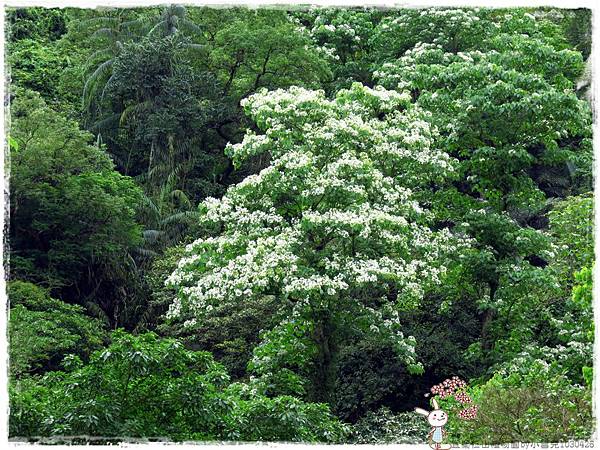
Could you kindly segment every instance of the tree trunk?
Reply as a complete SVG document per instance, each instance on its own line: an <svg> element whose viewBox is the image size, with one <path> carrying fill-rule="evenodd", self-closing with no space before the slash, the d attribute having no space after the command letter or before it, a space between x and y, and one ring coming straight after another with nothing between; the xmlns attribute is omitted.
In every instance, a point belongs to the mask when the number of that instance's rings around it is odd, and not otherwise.
<svg viewBox="0 0 600 450"><path fill-rule="evenodd" d="M494 341L492 336L490 336L490 328L493 320L495 316L495 309L491 307L487 307L489 308L485 311L482 326L481 335L482 349L485 351L489 351L492 349ZM490 292L490 300L492 303L498 288L498 280L494 280L489 282Z"/></svg>
<svg viewBox="0 0 600 450"><path fill-rule="evenodd" d="M335 378L333 362L334 348L332 336L333 336L334 328L329 312L324 311L319 313L319 317L315 321L315 325L313 333L313 339L317 347L317 355L315 363L315 372L313 378L312 395L313 401L320 402L328 402L330 398Z"/></svg>

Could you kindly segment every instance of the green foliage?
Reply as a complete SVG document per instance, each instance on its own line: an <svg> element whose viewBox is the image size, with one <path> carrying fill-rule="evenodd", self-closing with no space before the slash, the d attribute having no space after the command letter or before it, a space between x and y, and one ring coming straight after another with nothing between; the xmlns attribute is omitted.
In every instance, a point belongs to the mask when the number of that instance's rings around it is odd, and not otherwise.
<svg viewBox="0 0 600 450"><path fill-rule="evenodd" d="M33 90L39 93L45 101L55 109L72 118L79 117L78 105L80 100L85 49L78 43L68 39L67 30L72 19L72 12L64 9L34 8L21 8L8 11L7 62L11 84L15 87Z"/></svg>
<svg viewBox="0 0 600 450"><path fill-rule="evenodd" d="M333 72L333 79L326 85L329 91L335 92L340 89L350 87L353 82L357 81L366 84L371 84L371 71L369 66L373 50L370 39L376 24L385 13L374 9L356 9L322 8L312 7L307 11L299 11L294 13L300 23L306 27L308 33L317 45L317 49L326 57Z"/></svg>
<svg viewBox="0 0 600 450"><path fill-rule="evenodd" d="M176 170L180 183L176 187L195 200L221 193L217 183L231 174L232 169L221 151L227 142L238 138L242 118L239 112L239 100L262 87L272 88L299 84L317 87L321 78L328 76L327 66L316 51L310 47L310 40L296 29L283 11L234 9L224 10L205 8L188 10L180 5L171 5L158 14L156 10L135 10L128 14L111 13L87 20L87 40L95 45L96 50L90 54L83 97L90 129L101 136L116 159L119 169L127 174L144 175L145 184L160 185Z"/></svg>
<svg viewBox="0 0 600 450"><path fill-rule="evenodd" d="M593 368L588 366L583 366L582 368L582 372L585 382L586 386L592 386L593 378Z"/></svg>
<svg viewBox="0 0 600 450"><path fill-rule="evenodd" d="M141 230L135 220L136 210L141 200L141 191L132 180L112 170L113 166L107 154L100 148L90 144L90 134L79 130L77 124L62 117L45 105L38 95L28 91L18 91L11 109L12 116L11 137L14 143L11 149L11 192L10 250L18 262L12 269L11 276L29 280L53 288L62 298L87 300L86 296L98 291L103 283L115 285L118 279L128 282L115 273L124 265L120 260L125 259L129 250L141 242ZM96 271L94 280L89 278L91 270Z"/></svg>
<svg viewBox="0 0 600 450"><path fill-rule="evenodd" d="M543 205L543 193L564 195L565 178L569 178L568 161L574 162L580 153L587 153L589 113L584 102L578 100L573 90L575 80L584 68L581 55L556 43L553 37L544 35L547 23L524 11L496 12L489 10L444 10L433 9L407 13L408 17L379 25L384 36L401 27L404 33L415 35L414 30L426 30L424 36L412 36L420 44L408 49L395 60L383 61L374 76L385 86L410 90L420 105L434 113L431 119L443 130L441 144L449 153L461 158L462 192L481 199L483 204L500 211L506 210L521 221L535 215ZM451 32L435 26L437 21L456 30Z"/></svg>
<svg viewBox="0 0 600 450"><path fill-rule="evenodd" d="M555 204L549 214L549 231L557 248L557 258L554 266L564 278L570 279L573 271L578 268L591 266L594 260L594 232L593 212L594 201L593 194L591 192L577 196L568 197Z"/></svg>
<svg viewBox="0 0 600 450"><path fill-rule="evenodd" d="M309 321L298 317L291 320L285 320L268 331L261 333L261 341L253 351L253 357L248 364L249 371L256 373L267 387L266 392L271 394L284 394L301 395L306 393L305 386L307 377L310 372L318 351L317 347L311 337L314 332L314 325Z"/></svg>
<svg viewBox="0 0 600 450"><path fill-rule="evenodd" d="M593 275L592 268L587 267L574 274L576 283L573 289L572 303L579 309L586 311L590 314L592 306L592 289Z"/></svg>
<svg viewBox="0 0 600 450"><path fill-rule="evenodd" d="M53 45L35 40L27 39L12 45L9 53L10 57L8 62L11 80L16 85L28 89L34 90L43 95L46 100L55 101L60 101L56 96L56 86L59 81L65 65L69 64L69 57L58 49Z"/></svg>
<svg viewBox="0 0 600 450"><path fill-rule="evenodd" d="M381 51L374 77L386 87L409 92L418 105L431 113L431 122L441 130L436 144L458 160L458 179L425 195L441 224L447 224L473 238L477 253L462 256L461 290L472 299L473 309L480 315L480 340L471 347L480 363L488 367L550 337L544 336L555 310L554 299L560 295L560 284L555 272L544 269L556 256L549 238L539 229L546 226L547 197L564 197L589 182L590 157L589 108L574 93L574 82L584 69L581 54L570 49L558 26L526 10L432 9L404 11L399 16L382 19L372 39L380 42Z"/></svg>
<svg viewBox="0 0 600 450"><path fill-rule="evenodd" d="M418 92L420 105L436 113L433 120L448 133L441 144L452 154L465 159L461 165L471 193L480 195L494 209L522 210L526 208L534 209L542 197L535 190L555 192L555 187L530 170L535 165L552 167L563 164L578 151L578 146L560 144L560 139L567 142L569 138L582 141L589 118L589 112L570 89L577 72L567 73L566 68L581 66L581 59L577 53L564 50L557 52L549 44L541 43L536 45L537 56L532 52L533 41L500 34L489 41L491 48L476 52L456 54L446 53L436 44L424 44L399 59L397 63L385 65L379 76L384 84ZM552 61L545 65L535 65L533 60L525 66L518 65L528 57L541 61ZM540 186L533 185L526 177L531 176ZM560 114L555 113L559 104Z"/></svg>
<svg viewBox="0 0 600 450"><path fill-rule="evenodd" d="M476 419L467 421L451 417L447 426L452 442L487 444L499 444L517 442L564 442L577 439L590 439L593 427L593 419L591 413L591 388L572 384L565 376L553 376L543 363L534 363L517 371L497 375L481 386L473 389L470 395L480 407Z"/></svg>
<svg viewBox="0 0 600 450"><path fill-rule="evenodd" d="M424 439L428 423L412 412L430 386L453 372L469 382L480 413L476 421L450 420L450 438L463 442L553 441L589 437L594 326L592 305L593 229L590 11L549 8L422 8L400 9L334 8L217 8L171 5L145 8L73 9L13 8L7 12L7 62L11 77L10 184L10 365L11 436L87 434L104 443L151 436L177 440L271 440L370 443L413 442ZM137 332L156 331L176 340L116 332L112 346L89 357L105 337L99 322ZM356 424L351 435L338 419Z"/></svg>
<svg viewBox="0 0 600 450"><path fill-rule="evenodd" d="M214 75L190 62L205 54L203 45L199 45L200 27L188 18L186 8L178 4L160 9L118 10L93 16L71 31L71 38L78 36L89 45L83 92L83 104L87 127L104 142L121 172L137 177L145 189L150 209L160 209L165 200L163 191L176 192L194 202L207 196L220 193L219 178L227 163L220 149L222 138L217 131L223 121L231 121L231 106L228 101L218 102L221 89ZM150 229L158 231L153 211L148 211ZM178 228L185 227L185 220L170 222Z"/></svg>
<svg viewBox="0 0 600 450"><path fill-rule="evenodd" d="M557 331L558 344L554 346L543 345L539 342L527 346L524 351L502 366L489 381L473 389L471 396L479 406L478 418L471 422L454 421L449 424L455 438L459 441L497 444L511 442L556 442L571 439L589 439L592 430L593 420L591 416L591 390L594 325L592 315L592 269L586 267L576 274L572 298L566 301L563 316L551 319L550 323Z"/></svg>
<svg viewBox="0 0 600 450"><path fill-rule="evenodd" d="M172 339L159 339L151 332L136 337L117 330L112 336L112 345L93 354L88 365L84 364L76 356L65 359L66 372L51 372L40 378L20 380L11 386L11 414L9 427L11 436L27 436L78 435L99 436L166 437L176 440L235 440L336 441L344 435L344 427L331 416L326 405L306 404L292 397L268 398L256 393L244 384L229 384L229 378L222 365L215 362L209 353L186 350L181 343Z"/></svg>
<svg viewBox="0 0 600 450"><path fill-rule="evenodd" d="M227 304L215 307L205 319L190 329L182 330L181 335L186 336L185 343L204 349L210 349L218 360L227 367L230 374L235 378L242 378L249 372L247 368L257 351L256 347L261 339L261 331L272 328L280 315L274 297L265 297L260 299L252 300L247 303L233 304ZM286 350L282 346L278 351L283 352ZM271 389L267 392L282 392Z"/></svg>
<svg viewBox="0 0 600 450"><path fill-rule="evenodd" d="M211 74L192 71L184 42L175 35L159 39L144 38L138 41L124 44L121 51L111 62L111 75L101 91L97 93L98 115L94 114L95 124L92 129L103 137L123 172L134 175L144 174L145 181L156 187L166 182L170 174L177 170L179 177L184 178L197 165L203 178L214 179L223 163L221 154L204 151L200 152L194 148L210 134L211 124L219 119L226 109L218 105L218 86ZM183 182L172 188L185 187Z"/></svg>
<svg viewBox="0 0 600 450"><path fill-rule="evenodd" d="M547 328L544 333L532 334L521 336L517 333L512 333L509 339L497 344L497 352L503 355L500 362L494 369L510 373L514 371L519 371L521 367L527 368L534 364L542 364L546 366L549 374L566 377L574 384L584 384L586 375L583 368L592 366L593 352L594 329L591 296L592 290L591 268L585 268L576 274L571 298L561 299L560 310L560 314L549 315L545 320Z"/></svg>
<svg viewBox="0 0 600 450"><path fill-rule="evenodd" d="M288 87L294 85L309 87L318 87L320 82L330 77L329 69L325 61L311 45L309 38L297 28L283 11L260 9L239 9L222 13L216 12L212 22L205 25L209 30L208 49L208 66L217 76L224 87L224 95L232 97L236 102L264 87L272 89Z"/></svg>
<svg viewBox="0 0 600 450"><path fill-rule="evenodd" d="M555 322L559 329L560 340L566 347L559 346L557 354L559 357L560 365L573 381L580 383L584 382L590 386L594 339L594 321L592 296L593 288L593 274L592 267L585 267L575 274L575 281L571 297L566 303L566 313L562 320L558 319Z"/></svg>
<svg viewBox="0 0 600 450"><path fill-rule="evenodd" d="M368 439L362 433L367 433L369 429L377 423L390 421L390 427L398 426L395 417L388 417L392 412L385 410L373 416L373 412L381 405L386 405L401 409L410 408L411 404L405 405L398 401L399 398L411 397L412 391L417 389L414 379L419 377L410 375L404 363L394 352L386 342L378 342L376 336L367 336L354 344L347 343L341 347L335 361L336 371L336 378L331 399L332 408L336 415L346 420L353 422L358 420L359 428L365 427L357 439ZM384 439L391 439L392 435L380 437Z"/></svg>
<svg viewBox="0 0 600 450"><path fill-rule="evenodd" d="M581 52L584 59L588 59L591 52L591 41L592 22L591 9L586 9L582 8L580 9L566 11L566 14L560 19L567 19L561 21L564 28L565 37L569 40L570 44L577 50Z"/></svg>
<svg viewBox="0 0 600 450"><path fill-rule="evenodd" d="M18 41L26 39L41 40L55 40L61 37L66 31L67 13L65 9L59 8L47 8L36 7L32 8L11 8L7 10L7 25L9 38L13 41Z"/></svg>
<svg viewBox="0 0 600 450"><path fill-rule="evenodd" d="M166 312L175 292L172 288L166 287L164 281L177 265L177 263L184 253L184 247L181 245L167 248L163 254L153 260L149 269L145 272L144 279L149 288L149 294L148 309L142 322L139 327L147 331L152 330L161 324L163 316ZM165 333L169 335L174 335L171 330Z"/></svg>
<svg viewBox="0 0 600 450"><path fill-rule="evenodd" d="M165 249L179 243L195 224L198 217L198 213L187 196L182 190L175 188L176 182L173 172L160 189L149 195L144 195L139 216L146 228L143 233L144 239L144 248L140 249L143 254L155 256Z"/></svg>
<svg viewBox="0 0 600 450"><path fill-rule="evenodd" d="M57 369L64 356L72 353L87 359L90 353L100 347L106 338L101 322L86 316L80 306L67 304L59 300L51 298L45 290L31 283L16 280L8 282L8 296L10 307L9 332L9 365L11 377L20 378L27 374L44 372Z"/></svg>
<svg viewBox="0 0 600 450"><path fill-rule="evenodd" d="M375 411L370 411L361 418L359 422L354 425L352 429L352 434L348 442L354 444L416 444L425 443L430 427L424 419L413 412L395 414L385 407Z"/></svg>
<svg viewBox="0 0 600 450"><path fill-rule="evenodd" d="M164 280L176 269L178 261L184 256L184 246L169 247L162 255L154 260L151 268L146 274L146 280L150 288L151 296L148 308L139 329L155 329L163 335L176 337L191 348L211 351L217 360L223 364L234 379L239 379L247 376L247 366L252 357L253 350L260 340L259 335L261 330L271 329L280 318L281 314L278 310L275 299L268 296L244 303L217 305L208 312L202 321L198 321L193 325L186 325L165 319L164 315L176 294L175 289L165 286Z"/></svg>

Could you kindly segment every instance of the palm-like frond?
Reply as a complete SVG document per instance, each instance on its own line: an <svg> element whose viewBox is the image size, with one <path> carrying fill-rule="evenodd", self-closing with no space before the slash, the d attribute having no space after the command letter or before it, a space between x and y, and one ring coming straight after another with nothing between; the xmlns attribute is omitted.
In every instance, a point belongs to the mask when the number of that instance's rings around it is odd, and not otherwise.
<svg viewBox="0 0 600 450"><path fill-rule="evenodd" d="M106 94L111 88L113 84L114 77L114 73L111 73L110 77L108 79L104 85L104 86L100 95L100 104L104 101Z"/></svg>
<svg viewBox="0 0 600 450"><path fill-rule="evenodd" d="M83 20L79 22L75 22L75 24L77 31L84 31L92 29L105 28L118 28L120 21L119 17L104 15Z"/></svg>
<svg viewBox="0 0 600 450"><path fill-rule="evenodd" d="M203 44L187 43L183 45L185 46L184 47L189 50L200 53L208 52L209 50L209 46Z"/></svg>
<svg viewBox="0 0 600 450"><path fill-rule="evenodd" d="M132 250L132 251L142 257L147 258L153 258L159 255L159 253L147 248L141 247L137 247Z"/></svg>
<svg viewBox="0 0 600 450"><path fill-rule="evenodd" d="M120 168L126 168L127 166L127 161L118 155L113 153L109 153L114 163Z"/></svg>
<svg viewBox="0 0 600 450"><path fill-rule="evenodd" d="M105 38L109 40L116 40L120 36L120 32L116 29L112 28L105 27L107 28L100 28L96 30L92 33L92 38Z"/></svg>
<svg viewBox="0 0 600 450"><path fill-rule="evenodd" d="M96 51L87 59L86 66L94 66L98 60L103 60L87 78L83 93L83 107L87 110L91 109L94 97L98 98L98 103L102 102L110 88L111 77L109 74L112 69L114 59L123 49L123 43L131 41L144 35L151 36L156 34L165 36L177 33L179 29L188 34L201 34L201 27L186 18L186 8L182 5L171 5L164 8L160 16L151 15L138 17L132 20L124 20L119 16L103 16L89 19L80 24L81 30L93 30L91 36L96 39L106 39L111 44L107 47ZM206 48L199 44L186 44L185 46L191 50L201 51ZM128 115L133 111L123 112L122 121L127 120Z"/></svg>
<svg viewBox="0 0 600 450"><path fill-rule="evenodd" d="M105 61L113 58L114 54L114 50L111 48L103 48L96 51L89 56L86 61L84 67L88 68L89 67L96 67L97 69L98 60Z"/></svg>
<svg viewBox="0 0 600 450"><path fill-rule="evenodd" d="M153 323L156 319L156 312L152 305L148 305L148 307L144 310L139 318L138 317L137 323L134 329L135 333L143 332L145 330L150 330Z"/></svg>
<svg viewBox="0 0 600 450"><path fill-rule="evenodd" d="M84 86L83 95L83 102L84 108L89 109L92 102L92 95L96 92L98 84L100 83L103 78L108 78L108 74L111 72L114 61L115 60L111 59L100 64L92 74L88 78Z"/></svg>
<svg viewBox="0 0 600 450"><path fill-rule="evenodd" d="M179 28L184 32L187 34L191 35L195 34L197 35L201 35L203 30L202 29L202 28L190 20L185 18L179 20Z"/></svg>
<svg viewBox="0 0 600 450"><path fill-rule="evenodd" d="M135 120L138 114L142 114L146 112L151 109L152 105L151 100L148 100L135 104L129 106L124 109L120 116L119 123L120 126L126 125L130 120Z"/></svg>
<svg viewBox="0 0 600 450"><path fill-rule="evenodd" d="M146 242L152 243L156 242L159 238L159 237L165 233L161 232L163 231L157 230L148 229L143 231L143 237Z"/></svg>
<svg viewBox="0 0 600 450"><path fill-rule="evenodd" d="M107 313L97 304L88 300L85 304L85 306L90 315L99 319L109 326L110 323L110 319Z"/></svg>
<svg viewBox="0 0 600 450"><path fill-rule="evenodd" d="M157 23L148 31L147 36L154 36L158 34L158 33L162 31L163 35L167 34L166 30L167 26L167 23L163 20L162 20Z"/></svg>
<svg viewBox="0 0 600 450"><path fill-rule="evenodd" d="M200 35L202 32L202 28L187 18L187 9L182 5L174 4L165 8L158 20L151 25L145 35L151 36L155 35L162 36L167 36L175 34L181 30L184 34L193 35Z"/></svg>
<svg viewBox="0 0 600 450"><path fill-rule="evenodd" d="M90 126L92 131L100 132L104 130L111 129L111 125L115 125L118 124L120 118L120 114L116 113L115 114L111 114L107 116L102 119L95 122Z"/></svg>
<svg viewBox="0 0 600 450"><path fill-rule="evenodd" d="M189 222L196 220L200 217L200 213L196 211L193 210L189 211L183 211L176 213L170 215L164 218L160 221L160 225L164 226L176 223Z"/></svg>
<svg viewBox="0 0 600 450"><path fill-rule="evenodd" d="M186 194L181 190L177 189L170 192L169 195L171 202L177 202L177 203L180 207L191 208L192 206L190 201Z"/></svg>
<svg viewBox="0 0 600 450"><path fill-rule="evenodd" d="M158 206L154 200L150 197L146 195L144 195L142 199L142 207L145 208L145 212L149 212L151 213L156 217L160 216L160 210Z"/></svg>

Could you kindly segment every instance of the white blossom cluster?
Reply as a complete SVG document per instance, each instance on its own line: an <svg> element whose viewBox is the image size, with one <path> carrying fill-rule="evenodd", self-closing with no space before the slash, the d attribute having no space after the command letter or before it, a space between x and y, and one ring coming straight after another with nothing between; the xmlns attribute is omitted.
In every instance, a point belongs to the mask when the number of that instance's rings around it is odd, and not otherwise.
<svg viewBox="0 0 600 450"><path fill-rule="evenodd" d="M405 10L399 14L383 18L375 31L374 42L380 45L389 47L392 52L397 49L401 49L416 42L426 42L446 47L451 49L456 41L463 41L465 37L475 37L477 46L481 44L481 37L486 35L489 27L489 22L483 19L486 13L481 14L478 9L443 8L427 8L423 9Z"/></svg>
<svg viewBox="0 0 600 450"><path fill-rule="evenodd" d="M553 73L562 65L567 70L575 64L576 55L570 50L557 50L538 38L543 34L540 23L534 15L528 13L491 15L476 9L447 9L431 8L419 11L409 11L397 17L384 19L379 28L383 41L392 39L414 43L411 48L404 50L402 55L393 62L384 63L374 74L374 78L385 86L397 89L405 89L411 87L411 82L421 70L418 65L441 66L445 67L459 63L469 63L477 67L478 72L500 73L504 66L507 77L510 68L516 68L518 72L528 65L527 58L548 61L548 70ZM528 73L529 83L541 83L544 78L543 74ZM428 72L429 82L434 81L438 76L439 69ZM465 69L457 65L452 68L459 77ZM514 33L515 29L526 30L521 34ZM483 83L489 84L494 82L483 78ZM451 84L451 80L442 80L446 84Z"/></svg>

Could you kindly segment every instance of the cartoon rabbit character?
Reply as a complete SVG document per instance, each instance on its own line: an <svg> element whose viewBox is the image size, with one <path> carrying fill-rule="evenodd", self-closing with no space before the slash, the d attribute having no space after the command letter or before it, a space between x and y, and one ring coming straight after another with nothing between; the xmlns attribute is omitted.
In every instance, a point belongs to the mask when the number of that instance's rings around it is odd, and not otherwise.
<svg viewBox="0 0 600 450"><path fill-rule="evenodd" d="M428 436L430 447L435 450L447 450L452 447L448 444L442 444L443 439L447 434L443 427L448 422L448 414L439 408L439 406L435 398L432 399L434 410L430 412L420 408L415 408L415 412L426 417L432 428Z"/></svg>

